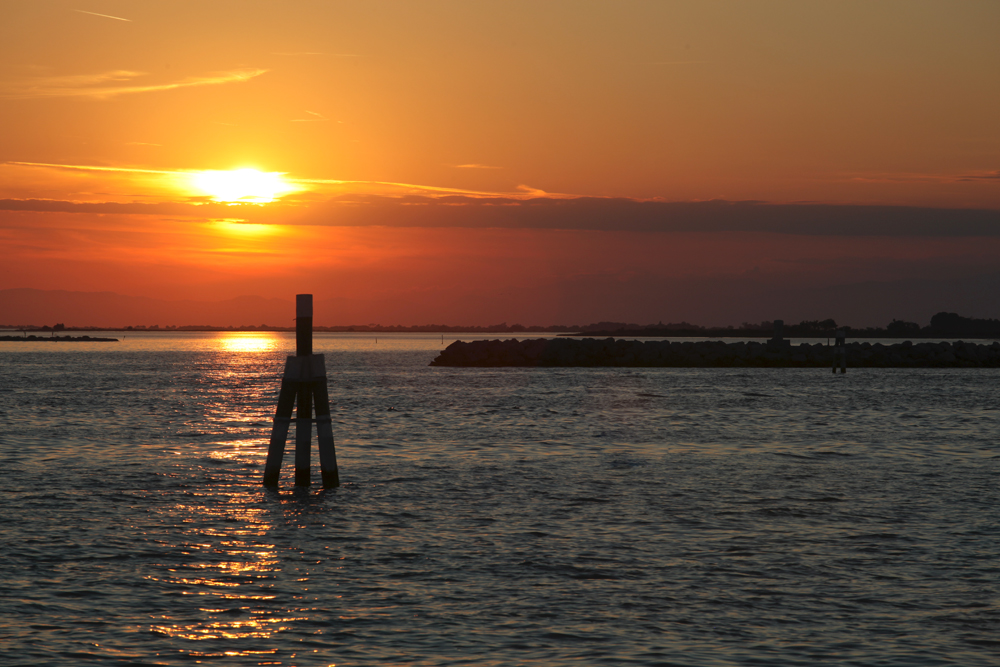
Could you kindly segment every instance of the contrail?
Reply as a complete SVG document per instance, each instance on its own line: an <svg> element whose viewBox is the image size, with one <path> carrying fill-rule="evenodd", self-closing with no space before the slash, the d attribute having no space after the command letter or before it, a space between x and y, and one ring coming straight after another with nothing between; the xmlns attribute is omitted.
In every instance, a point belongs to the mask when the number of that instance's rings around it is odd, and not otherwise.
<svg viewBox="0 0 1000 667"><path fill-rule="evenodd" d="M99 166L77 165L71 165L47 163L41 163L17 161L6 161L0 164L4 164L24 166L32 166L71 170L94 171L129 173L175 174L182 174L187 172L176 170L171 171L165 170L155 170L135 168L105 167Z"/></svg>
<svg viewBox="0 0 1000 667"><path fill-rule="evenodd" d="M80 13L83 13L96 16L108 18L122 21L131 22L131 20L125 18L108 15L97 13L92 12L84 10L74 10Z"/></svg>

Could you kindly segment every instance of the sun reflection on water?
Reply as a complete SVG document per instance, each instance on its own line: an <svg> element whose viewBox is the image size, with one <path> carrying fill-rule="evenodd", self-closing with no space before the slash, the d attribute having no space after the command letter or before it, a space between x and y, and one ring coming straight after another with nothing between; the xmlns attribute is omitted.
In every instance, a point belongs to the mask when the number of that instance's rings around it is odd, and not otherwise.
<svg viewBox="0 0 1000 667"><path fill-rule="evenodd" d="M278 336L272 333L262 332L240 332L225 335L216 340L220 350L238 352L265 352L277 349L280 341Z"/></svg>
<svg viewBox="0 0 1000 667"><path fill-rule="evenodd" d="M271 589L281 569L277 545L266 537L274 526L269 522L267 510L254 504L256 493L236 487L219 495L219 490L193 492L190 496L195 502L178 504L168 509L178 515L196 514L202 518L201 526L186 533L187 539L176 545L178 552L191 558L185 562L165 568L162 575L147 578L186 596L195 596L199 613L193 617L162 615L148 628L153 634L195 642L266 640L302 621L308 620L304 609L260 606L278 597ZM275 654L274 648L256 645L244 648L222 647L218 650L186 651L192 657L242 656L248 658Z"/></svg>

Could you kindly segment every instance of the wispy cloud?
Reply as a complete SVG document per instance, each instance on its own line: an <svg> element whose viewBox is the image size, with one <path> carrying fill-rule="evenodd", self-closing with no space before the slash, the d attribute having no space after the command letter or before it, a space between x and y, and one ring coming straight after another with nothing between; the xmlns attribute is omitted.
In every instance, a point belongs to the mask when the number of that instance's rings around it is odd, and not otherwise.
<svg viewBox="0 0 1000 667"><path fill-rule="evenodd" d="M291 122L320 122L329 121L329 119L319 113L307 110L304 110L306 114L309 114L313 117L309 118L303 118L291 119Z"/></svg>
<svg viewBox="0 0 1000 667"><path fill-rule="evenodd" d="M544 229L657 233L765 233L782 235L837 237L957 238L966 237L1000 238L1000 211L887 206L766 204L729 201L685 202L660 202L617 198L488 196L442 193L444 189L424 188L424 192L399 193L391 196L372 194L345 194L323 201L235 205L197 200L152 202L83 202L31 199L0 199L0 211L19 211L183 216L187 218L243 220L251 223L346 227Z"/></svg>
<svg viewBox="0 0 1000 667"><path fill-rule="evenodd" d="M848 175L851 181L874 183L947 183L991 181L1000 181L1000 170L990 171L968 172L959 174L937 173L871 173Z"/></svg>
<svg viewBox="0 0 1000 667"><path fill-rule="evenodd" d="M524 184L519 184L516 189L524 193L533 197L543 197L550 196L550 194L543 190L529 186Z"/></svg>
<svg viewBox="0 0 1000 667"><path fill-rule="evenodd" d="M392 197L416 194L434 196L441 196L460 195L474 197L490 197L503 196L499 193L405 183L377 181L361 181L325 179L285 178L288 182L305 186L334 186L338 189L377 194Z"/></svg>
<svg viewBox="0 0 1000 667"><path fill-rule="evenodd" d="M476 169L493 170L502 169L503 167L487 165L472 163L474 164L467 164L451 165L452 167L460 169Z"/></svg>
<svg viewBox="0 0 1000 667"><path fill-rule="evenodd" d="M41 77L0 85L0 98L11 99L26 99L72 97L83 97L95 99L107 99L121 95L172 90L182 88L244 82L266 73L266 69L252 68L213 73L203 76L190 77L174 82L142 85L135 80L148 74L126 70L120 70L91 74Z"/></svg>
<svg viewBox="0 0 1000 667"><path fill-rule="evenodd" d="M138 168L122 167L114 167L83 165L74 165L47 163L42 163L19 161L7 161L0 164L36 167L64 170L133 173L156 174L170 174L187 173L181 170L155 170Z"/></svg>
<svg viewBox="0 0 1000 667"><path fill-rule="evenodd" d="M353 58L362 57L358 54L334 53L318 52L272 52L272 55L285 56L327 56L334 57Z"/></svg>
<svg viewBox="0 0 1000 667"><path fill-rule="evenodd" d="M681 60L677 61L657 61L649 63L655 65L678 65L701 64L708 64L712 62L707 60Z"/></svg>
<svg viewBox="0 0 1000 667"><path fill-rule="evenodd" d="M131 22L131 19L128 19L120 17L109 15L92 12L84 10L74 10L77 12L100 17L118 20L120 21Z"/></svg>
<svg viewBox="0 0 1000 667"><path fill-rule="evenodd" d="M914 237L1000 237L1000 211L889 206L775 204L735 201L673 202L610 198L552 196L530 188L530 195L492 196L414 192L401 196L347 194L317 203L281 219L287 224L360 226L561 229L663 233L715 232L762 233L803 236ZM269 212L261 210L259 221Z"/></svg>
<svg viewBox="0 0 1000 667"><path fill-rule="evenodd" d="M333 191L339 192L344 191L381 195L389 197L398 197L416 194L441 197L455 195L474 197L528 197L530 194L492 192L394 182L297 178L285 176L284 180L295 185L302 185L304 190ZM127 174L158 174L172 176L183 176L196 172L184 169L159 170L129 167L122 167L44 163L20 161L3 161L0 165L9 165L69 171L100 172L111 172ZM334 186L327 189L321 186ZM542 192L537 189L531 192Z"/></svg>
<svg viewBox="0 0 1000 667"><path fill-rule="evenodd" d="M233 206L192 197L150 203L0 199L0 210L167 215L239 219L257 223L331 226L385 226L389 227L559 229L664 233L715 232L764 233L801 236L910 237L1000 237L1000 214L999 210L803 203L779 204L756 201L671 201L565 195L521 185L516 192L500 193L392 182L288 178L284 179L312 195L264 205ZM23 162L0 162L35 168L131 174L139 181L157 174L176 179L190 176L193 171ZM1000 180L999 173L983 172L983 178Z"/></svg>
<svg viewBox="0 0 1000 667"><path fill-rule="evenodd" d="M989 172L983 172L967 175L956 179L961 182L976 181L988 181L995 180L1000 181L1000 170Z"/></svg>

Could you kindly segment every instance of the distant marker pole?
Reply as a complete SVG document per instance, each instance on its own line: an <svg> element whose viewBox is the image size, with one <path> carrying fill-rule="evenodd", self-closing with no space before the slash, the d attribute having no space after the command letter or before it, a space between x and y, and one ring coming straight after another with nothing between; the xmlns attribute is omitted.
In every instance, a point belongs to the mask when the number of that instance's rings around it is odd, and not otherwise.
<svg viewBox="0 0 1000 667"><path fill-rule="evenodd" d="M833 361L832 372L836 375L839 360L841 368L841 373L846 373L846 329L837 329L835 335L835 345L833 349Z"/></svg>
<svg viewBox="0 0 1000 667"><path fill-rule="evenodd" d="M323 488L337 488L340 484L332 428L324 356L312 353L312 334L313 312L311 293L296 295L296 355L287 357L274 419L263 481L264 486L277 487L280 475L280 469L293 411L297 403L296 425L295 486L307 486L311 485L310 446L312 437L313 405L315 409Z"/></svg>

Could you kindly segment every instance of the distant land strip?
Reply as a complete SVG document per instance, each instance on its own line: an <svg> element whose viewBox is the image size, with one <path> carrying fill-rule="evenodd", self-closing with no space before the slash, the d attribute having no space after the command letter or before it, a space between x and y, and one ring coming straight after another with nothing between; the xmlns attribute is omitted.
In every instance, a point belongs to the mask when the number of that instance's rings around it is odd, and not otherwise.
<svg viewBox="0 0 1000 667"><path fill-rule="evenodd" d="M722 341L645 341L614 339L558 339L505 340L453 342L431 362L430 366L469 367L801 367L833 367L835 348L821 343L793 345L788 341L748 342L727 343ZM1000 368L1000 341L988 345L965 342L915 343L908 341L890 345L854 342L846 345L846 366L853 367L894 368Z"/></svg>
<svg viewBox="0 0 1000 667"><path fill-rule="evenodd" d="M8 336L0 336L0 342L118 342L118 338L113 338L91 337L87 335L79 336L37 336L33 335L27 336Z"/></svg>
<svg viewBox="0 0 1000 667"><path fill-rule="evenodd" d="M531 326L503 323L485 326L432 324L422 325L344 325L332 326L314 325L313 331L331 333L423 333L492 334L551 333L562 336L625 337L770 338L775 334L777 322L743 323L738 327L706 327L686 322L639 325L632 323L602 321L590 324ZM849 338L939 339L946 338L1000 338L1000 320L965 317L956 313L940 312L932 317L929 325L921 327L918 323L895 319L884 327L859 328L839 325L835 320L804 320L797 324L781 322L784 338L831 338L837 329L843 329ZM295 326L248 325L223 327L210 325L98 327L66 326L63 322L54 325L20 324L0 324L0 329L24 332L110 331L133 332L295 332Z"/></svg>

